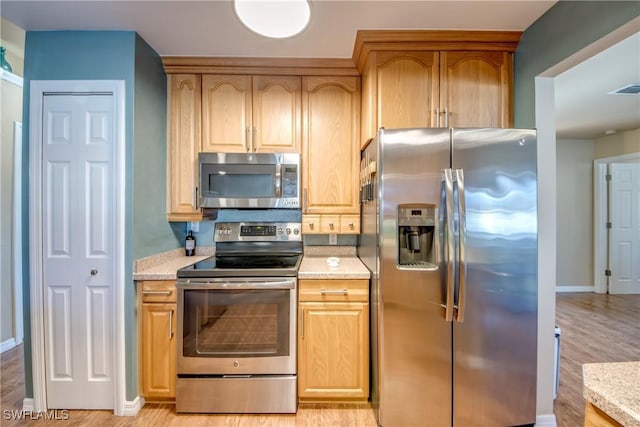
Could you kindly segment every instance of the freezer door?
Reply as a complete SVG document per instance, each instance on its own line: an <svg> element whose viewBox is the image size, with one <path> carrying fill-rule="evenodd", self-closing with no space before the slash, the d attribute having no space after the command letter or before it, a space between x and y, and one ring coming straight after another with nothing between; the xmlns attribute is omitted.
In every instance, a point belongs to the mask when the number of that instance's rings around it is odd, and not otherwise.
<svg viewBox="0 0 640 427"><path fill-rule="evenodd" d="M406 426L448 426L451 422L451 322L445 322L443 305L445 301L442 257L439 250L443 247L438 243L438 253L433 255L431 268L399 265L399 244L406 246L399 237L403 230L398 223L398 205L426 204L435 206L437 219L441 194L441 171L450 167L450 134L448 129L408 129L404 130L383 130L379 136L380 144L378 166L380 193L380 266L378 281L378 324L373 326L378 332L379 355L375 369L379 375L379 422L383 427ZM433 237L439 239L441 227L436 227ZM424 214L418 206L415 215Z"/></svg>
<svg viewBox="0 0 640 427"><path fill-rule="evenodd" d="M452 134L452 168L462 172L464 193L457 196L466 206L459 214L460 226L466 228L466 234L460 236L461 274L456 303L458 309L453 326L454 372L453 427L476 426L480 427L513 426L534 423L536 412L537 274L537 217L536 144L535 131L502 129L453 129Z"/></svg>

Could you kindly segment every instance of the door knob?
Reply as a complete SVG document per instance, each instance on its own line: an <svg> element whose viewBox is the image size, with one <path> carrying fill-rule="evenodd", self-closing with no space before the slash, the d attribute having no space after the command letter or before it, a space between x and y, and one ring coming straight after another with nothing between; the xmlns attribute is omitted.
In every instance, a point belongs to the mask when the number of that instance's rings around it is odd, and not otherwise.
<svg viewBox="0 0 640 427"><path fill-rule="evenodd" d="M91 275L93 276L98 274L98 270L94 269L93 268L90 272Z"/></svg>

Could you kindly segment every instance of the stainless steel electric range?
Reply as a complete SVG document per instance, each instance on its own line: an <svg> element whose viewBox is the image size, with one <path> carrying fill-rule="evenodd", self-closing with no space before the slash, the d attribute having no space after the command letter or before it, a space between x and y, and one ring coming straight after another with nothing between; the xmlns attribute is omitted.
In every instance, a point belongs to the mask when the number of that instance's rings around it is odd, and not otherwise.
<svg viewBox="0 0 640 427"><path fill-rule="evenodd" d="M176 412L220 413L296 413L296 333L297 273L303 250L300 223L275 223L239 222L235 223L216 223L214 233L215 255L191 266L178 270L177 276L178 300L177 369Z"/></svg>

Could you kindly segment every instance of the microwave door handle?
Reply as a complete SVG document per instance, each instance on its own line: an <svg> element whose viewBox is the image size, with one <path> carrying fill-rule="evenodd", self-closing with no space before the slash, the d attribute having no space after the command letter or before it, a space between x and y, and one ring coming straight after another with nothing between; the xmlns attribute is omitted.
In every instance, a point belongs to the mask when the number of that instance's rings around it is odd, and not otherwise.
<svg viewBox="0 0 640 427"><path fill-rule="evenodd" d="M277 198L281 197L282 190L281 192L282 184L281 182L282 178L282 164L277 162L276 166L275 179L275 194Z"/></svg>

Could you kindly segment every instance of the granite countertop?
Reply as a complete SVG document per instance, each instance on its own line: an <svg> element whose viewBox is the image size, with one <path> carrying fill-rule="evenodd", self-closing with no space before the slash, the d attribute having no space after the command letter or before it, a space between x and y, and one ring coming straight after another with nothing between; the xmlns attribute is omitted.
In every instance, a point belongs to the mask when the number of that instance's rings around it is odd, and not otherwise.
<svg viewBox="0 0 640 427"><path fill-rule="evenodd" d="M583 365L583 378L584 384L583 395L587 401L594 405L612 418L626 427L640 427L640 361L633 362L593 363Z"/></svg>
<svg viewBox="0 0 640 427"><path fill-rule="evenodd" d="M355 254L355 249L348 248L337 252L333 250L329 252L315 251L311 247L309 253L305 247L305 253L299 269L298 278L305 279L369 279L370 275L369 271ZM195 256L188 257L184 255L184 249L180 248L137 260L134 264L133 280L175 280L177 270L184 267L214 255L214 247L198 247ZM326 261L328 256L338 256L341 263L336 267L330 267Z"/></svg>
<svg viewBox="0 0 640 427"><path fill-rule="evenodd" d="M336 267L331 267L326 263L327 256L313 256L305 255L299 268L298 275L298 279L369 279L371 274L358 257L354 256L339 256L340 264Z"/></svg>
<svg viewBox="0 0 640 427"><path fill-rule="evenodd" d="M155 255L137 260L134 264L133 275L133 280L175 280L177 271L179 269L207 258L213 255L213 247L196 248L196 255L187 257L183 248L180 248Z"/></svg>

